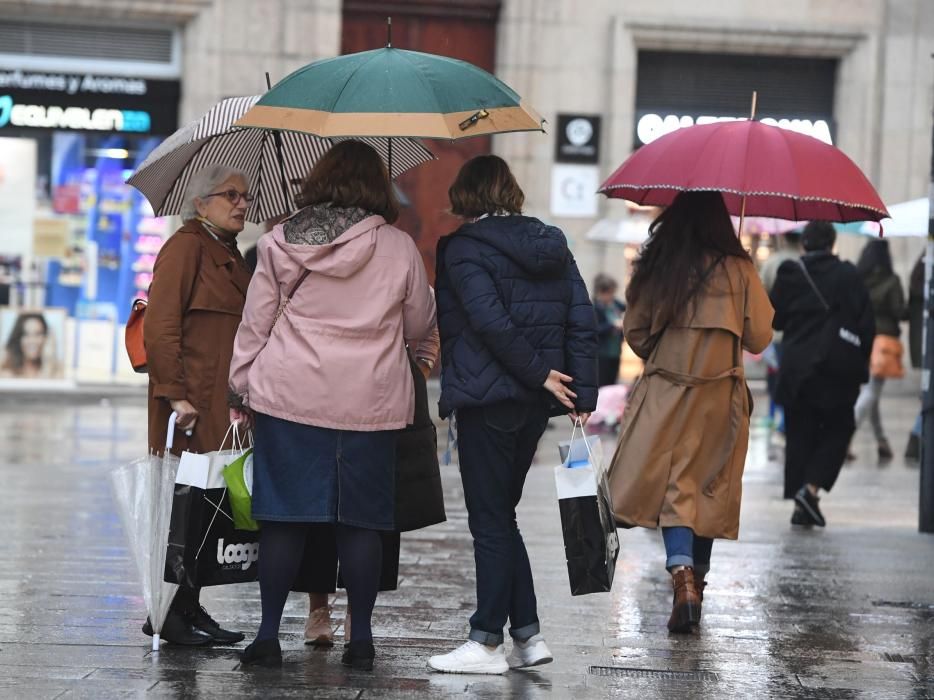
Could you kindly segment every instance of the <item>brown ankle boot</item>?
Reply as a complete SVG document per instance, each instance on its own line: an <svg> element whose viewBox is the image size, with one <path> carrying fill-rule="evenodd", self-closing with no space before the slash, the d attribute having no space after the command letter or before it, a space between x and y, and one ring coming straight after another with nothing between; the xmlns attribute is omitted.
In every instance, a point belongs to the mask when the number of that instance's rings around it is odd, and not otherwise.
<svg viewBox="0 0 934 700"><path fill-rule="evenodd" d="M685 567L672 575L672 580L674 593L672 613L668 623L669 631L675 633L690 633L693 626L700 622L701 599L696 588L694 578L694 572L692 568Z"/></svg>

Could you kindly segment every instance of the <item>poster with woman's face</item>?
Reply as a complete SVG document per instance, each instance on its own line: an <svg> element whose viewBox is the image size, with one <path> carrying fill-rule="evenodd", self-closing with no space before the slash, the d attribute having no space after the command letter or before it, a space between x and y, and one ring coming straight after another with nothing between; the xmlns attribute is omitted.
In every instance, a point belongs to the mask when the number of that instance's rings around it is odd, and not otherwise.
<svg viewBox="0 0 934 700"><path fill-rule="evenodd" d="M66 314L64 309L47 308L43 309L24 309L5 307L0 309L0 378L46 379L59 379L64 377L64 330Z"/></svg>

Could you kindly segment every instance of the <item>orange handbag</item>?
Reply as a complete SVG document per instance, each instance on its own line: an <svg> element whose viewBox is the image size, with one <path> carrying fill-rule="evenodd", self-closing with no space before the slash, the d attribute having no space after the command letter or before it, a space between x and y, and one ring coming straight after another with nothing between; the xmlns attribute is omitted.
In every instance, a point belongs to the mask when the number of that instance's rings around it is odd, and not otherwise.
<svg viewBox="0 0 934 700"><path fill-rule="evenodd" d="M903 347L901 342L895 337L880 334L875 336L873 343L870 361L870 375L877 378L888 379L895 379L902 378L905 372L902 363Z"/></svg>
<svg viewBox="0 0 934 700"><path fill-rule="evenodd" d="M130 363L135 371L141 373L147 373L147 356L144 341L144 319L148 302L143 299L136 299L133 303L131 313L125 330L125 344Z"/></svg>

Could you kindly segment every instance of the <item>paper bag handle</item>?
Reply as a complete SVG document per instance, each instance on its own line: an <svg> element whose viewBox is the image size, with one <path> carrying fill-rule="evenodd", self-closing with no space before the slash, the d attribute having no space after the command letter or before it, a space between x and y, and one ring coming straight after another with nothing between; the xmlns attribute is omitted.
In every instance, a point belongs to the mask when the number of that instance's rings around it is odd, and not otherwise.
<svg viewBox="0 0 934 700"><path fill-rule="evenodd" d="M572 445L579 426L591 464L595 467L597 466L594 462L592 451L590 447L588 437L584 431L583 421L579 417L575 419L571 435L568 453L568 461L570 458L570 445Z"/></svg>

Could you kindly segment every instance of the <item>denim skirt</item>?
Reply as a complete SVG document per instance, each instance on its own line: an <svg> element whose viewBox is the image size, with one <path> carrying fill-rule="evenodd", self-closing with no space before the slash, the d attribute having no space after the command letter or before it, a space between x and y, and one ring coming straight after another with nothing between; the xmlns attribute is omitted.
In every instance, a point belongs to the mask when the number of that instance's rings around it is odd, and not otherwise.
<svg viewBox="0 0 934 700"><path fill-rule="evenodd" d="M394 491L397 431L379 431L369 432L338 430L311 426L257 413L254 433L252 515L258 521L337 523L378 530L393 530L395 503Z"/></svg>

